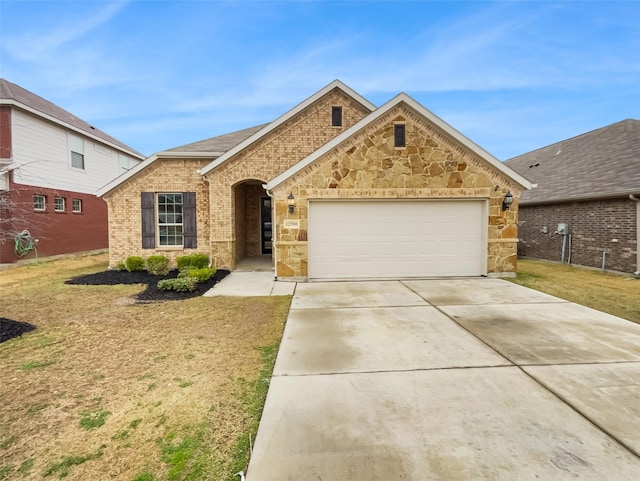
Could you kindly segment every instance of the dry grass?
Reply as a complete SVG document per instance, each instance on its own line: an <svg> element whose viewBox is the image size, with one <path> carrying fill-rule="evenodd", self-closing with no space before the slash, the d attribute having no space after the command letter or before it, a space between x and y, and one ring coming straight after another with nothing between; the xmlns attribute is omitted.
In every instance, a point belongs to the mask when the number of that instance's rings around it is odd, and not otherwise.
<svg viewBox="0 0 640 481"><path fill-rule="evenodd" d="M518 284L528 287L574 302L612 314L640 324L640 280L625 276L594 270L540 261L528 260L518 260L518 275L516 279L509 279Z"/></svg>
<svg viewBox="0 0 640 481"><path fill-rule="evenodd" d="M161 303L131 304L130 296L140 291L143 286L75 286L62 283L66 278L106 269L105 254L19 267L1 273L0 316L37 325L37 330L0 345L0 479L44 479L93 480L232 479L232 463L238 464L237 444L255 422L248 406L255 401L255 385L266 364L258 348L278 346L290 301L289 297L259 298L199 298Z"/></svg>

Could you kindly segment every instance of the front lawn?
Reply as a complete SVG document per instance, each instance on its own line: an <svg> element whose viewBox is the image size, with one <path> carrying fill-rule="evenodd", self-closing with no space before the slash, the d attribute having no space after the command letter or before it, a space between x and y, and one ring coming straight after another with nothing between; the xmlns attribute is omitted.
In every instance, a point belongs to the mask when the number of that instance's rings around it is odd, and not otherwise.
<svg viewBox="0 0 640 481"><path fill-rule="evenodd" d="M640 324L640 280L634 279L628 276L614 274L601 271L534 260L518 260L518 278L508 280L555 296L612 314Z"/></svg>
<svg viewBox="0 0 640 481"><path fill-rule="evenodd" d="M71 277L103 271L106 267L106 254L75 257L14 268L1 272L0 317L34 325L36 329L0 344L0 479L31 480L46 479L148 481L171 480L238 480L234 474L246 466L249 434L254 437L291 297L231 298L217 297L141 303L132 297L145 289L145 285L70 285L63 282Z"/></svg>

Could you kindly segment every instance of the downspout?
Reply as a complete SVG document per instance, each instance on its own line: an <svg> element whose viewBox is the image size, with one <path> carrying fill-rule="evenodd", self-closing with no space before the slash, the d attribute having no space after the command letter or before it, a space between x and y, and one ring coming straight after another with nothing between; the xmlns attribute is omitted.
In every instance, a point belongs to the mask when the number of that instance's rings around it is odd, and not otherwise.
<svg viewBox="0 0 640 481"><path fill-rule="evenodd" d="M637 255L636 266L636 270L633 274L637 277L640 277L640 198L633 194L630 194L628 198L636 203L636 247Z"/></svg>
<svg viewBox="0 0 640 481"><path fill-rule="evenodd" d="M274 278L277 282L277 254L276 237L277 225L276 213L277 211L275 203L275 198L272 192L267 188L267 184L263 184L262 186L267 194L271 198L272 212L272 248L274 267Z"/></svg>

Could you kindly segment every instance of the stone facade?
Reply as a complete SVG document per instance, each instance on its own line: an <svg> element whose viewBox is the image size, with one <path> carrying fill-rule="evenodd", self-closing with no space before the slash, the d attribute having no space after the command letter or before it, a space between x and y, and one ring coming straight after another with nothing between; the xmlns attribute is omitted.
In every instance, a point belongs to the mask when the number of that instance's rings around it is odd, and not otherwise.
<svg viewBox="0 0 640 481"><path fill-rule="evenodd" d="M330 151L274 189L275 203L277 264L276 273L278 277L306 277L308 257L306 232L308 227L308 200L313 199L341 198L358 199L458 199L462 198L485 199L488 203L487 236L488 240L487 269L489 273L512 273L516 271L518 232L517 226L518 200L522 187L456 142L447 135L425 121L423 117L403 105L399 105L338 146ZM406 147L395 148L393 133L395 123L403 123L406 127ZM507 191L511 192L515 200L509 211L502 211L502 201ZM300 229L283 229L283 219L295 219L299 221ZM290 192L297 200L294 214L288 214L287 199Z"/></svg>
<svg viewBox="0 0 640 481"><path fill-rule="evenodd" d="M338 89L335 89L235 156L227 160L224 164L207 174L210 190L210 216L212 229L211 246L211 253L214 264L221 267L232 268L241 257L243 252L253 252L250 243L255 244L255 231L251 232L244 229L252 224L239 219L239 215L244 219L256 213L250 213L252 202L245 203L237 193L238 188L249 182L263 184L280 174L366 116L370 112ZM331 112L333 106L342 106L343 120L341 127L331 126ZM243 212L235 208L244 206L248 208Z"/></svg>
<svg viewBox="0 0 640 481"><path fill-rule="evenodd" d="M531 205L521 206L519 219L521 240L518 249L521 256L561 262L563 235L554 234L559 223L568 223L571 242L565 244L565 263L570 260L572 264L598 268L602 267L604 252L605 268L617 271L631 273L636 271L638 241L636 237L638 230L637 223L636 202L627 198L597 200L539 205Z"/></svg>
<svg viewBox="0 0 640 481"><path fill-rule="evenodd" d="M199 252L209 253L209 190L198 170L208 163L211 159L192 160L188 159L166 159L158 160L125 183L121 184L103 197L107 202L109 214L109 263L111 267L133 255L147 258L152 255L163 255L169 258L175 266L176 256ZM143 249L141 241L141 192L169 193L180 192L195 192L197 209L197 247L193 249L185 249L181 247L158 246L153 249Z"/></svg>

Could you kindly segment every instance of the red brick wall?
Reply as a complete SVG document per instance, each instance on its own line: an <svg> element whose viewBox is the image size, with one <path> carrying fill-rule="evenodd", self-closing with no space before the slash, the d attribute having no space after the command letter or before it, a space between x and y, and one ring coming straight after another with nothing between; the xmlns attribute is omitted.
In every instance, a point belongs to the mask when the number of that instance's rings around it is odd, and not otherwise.
<svg viewBox="0 0 640 481"><path fill-rule="evenodd" d="M562 236L554 233L559 223L568 223L571 238L571 264L601 268L602 264L603 252L606 252L606 269L624 272L633 272L637 269L636 262L637 236L636 213L636 203L628 199L618 199L576 202L550 205L520 206L519 215L519 238L518 254L522 256L557 261L561 261L562 247ZM546 225L548 234L541 232ZM564 260L567 261L568 249Z"/></svg>
<svg viewBox="0 0 640 481"><path fill-rule="evenodd" d="M11 108L8 106L0 106L0 159L7 159L11 158L12 154L11 118Z"/></svg>
<svg viewBox="0 0 640 481"><path fill-rule="evenodd" d="M0 244L0 263L11 263L20 259L14 252L14 235L4 235L8 231L19 232L25 229L30 231L32 237L39 239L37 249L39 257L108 248L107 206L105 201L93 195L17 184L10 181L10 207L1 211L4 240ZM36 212L33 208L33 198L35 194L46 196L46 212ZM54 212L54 197L62 197L66 199L65 212ZM72 213L72 199L80 199L82 203L82 213ZM24 258L32 258L36 255L32 250Z"/></svg>

